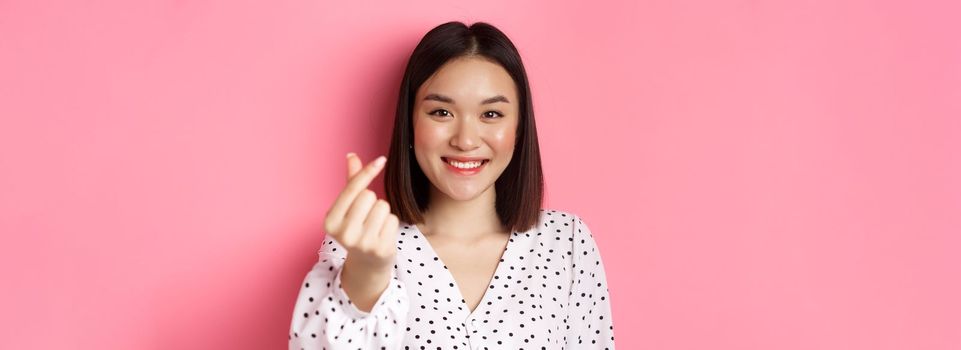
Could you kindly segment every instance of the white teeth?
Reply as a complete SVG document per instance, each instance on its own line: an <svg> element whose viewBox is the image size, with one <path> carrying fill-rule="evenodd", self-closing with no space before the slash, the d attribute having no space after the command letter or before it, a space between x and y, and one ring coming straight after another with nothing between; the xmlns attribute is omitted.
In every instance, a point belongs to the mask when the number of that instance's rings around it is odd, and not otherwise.
<svg viewBox="0 0 961 350"><path fill-rule="evenodd" d="M455 167L462 169L471 169L476 168L482 165L483 161L461 162L455 161L448 159L447 158L447 162Z"/></svg>

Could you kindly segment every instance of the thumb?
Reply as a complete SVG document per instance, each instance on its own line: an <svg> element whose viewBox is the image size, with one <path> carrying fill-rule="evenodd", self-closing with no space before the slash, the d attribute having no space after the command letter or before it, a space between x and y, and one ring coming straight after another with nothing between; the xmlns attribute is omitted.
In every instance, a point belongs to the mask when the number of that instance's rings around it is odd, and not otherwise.
<svg viewBox="0 0 961 350"><path fill-rule="evenodd" d="M359 158L355 153L351 152L347 154L348 172L347 180L349 181L352 178L362 169L362 163Z"/></svg>

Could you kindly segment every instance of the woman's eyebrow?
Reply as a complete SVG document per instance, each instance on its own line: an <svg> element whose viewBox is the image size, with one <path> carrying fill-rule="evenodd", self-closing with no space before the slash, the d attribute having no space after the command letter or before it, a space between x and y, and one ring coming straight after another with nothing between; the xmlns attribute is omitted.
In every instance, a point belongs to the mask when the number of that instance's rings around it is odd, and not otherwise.
<svg viewBox="0 0 961 350"><path fill-rule="evenodd" d="M425 96L423 100L431 100L448 103L454 103L454 100L452 98L438 94L432 93ZM484 100L480 104L489 104L499 102L510 103L508 99L502 95L498 95Z"/></svg>
<svg viewBox="0 0 961 350"><path fill-rule="evenodd" d="M497 96L490 98L486 99L480 103L483 105L484 104L489 104L499 102L510 103L509 100L505 97L501 95L497 95Z"/></svg>

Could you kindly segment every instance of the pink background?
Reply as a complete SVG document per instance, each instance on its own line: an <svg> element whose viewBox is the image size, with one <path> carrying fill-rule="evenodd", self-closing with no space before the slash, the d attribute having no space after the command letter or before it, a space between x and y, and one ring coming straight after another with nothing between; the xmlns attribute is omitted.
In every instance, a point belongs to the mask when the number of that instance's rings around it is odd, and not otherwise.
<svg viewBox="0 0 961 350"><path fill-rule="evenodd" d="M961 2L857 1L594 1L562 7L524 2L393 1L379 4L360 1L84 1L70 2L7 0L0 2L0 209L2 289L0 349L285 349L294 298L321 242L323 214L344 183L344 153L355 150L366 160L385 153L397 88L409 52L426 30L447 20L488 21L502 28L519 45L531 78L548 188L547 207L577 213L592 227L609 272L618 349L961 349L961 63Z"/></svg>

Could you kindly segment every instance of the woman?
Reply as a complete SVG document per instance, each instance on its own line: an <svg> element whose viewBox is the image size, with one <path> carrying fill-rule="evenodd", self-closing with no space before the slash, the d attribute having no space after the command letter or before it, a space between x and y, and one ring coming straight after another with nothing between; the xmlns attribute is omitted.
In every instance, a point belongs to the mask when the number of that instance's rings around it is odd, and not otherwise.
<svg viewBox="0 0 961 350"><path fill-rule="evenodd" d="M451 21L429 31L411 54L402 82L389 154L363 167L356 155L348 154L348 183L327 213L325 224L327 235L316 263L303 282L296 303L289 336L289 349L558 349L567 348L614 349L613 328L604 266L590 230L578 216L561 211L541 209L543 182L531 96L527 76L516 48L502 32L487 23L466 24ZM384 166L387 202L366 188Z"/></svg>

